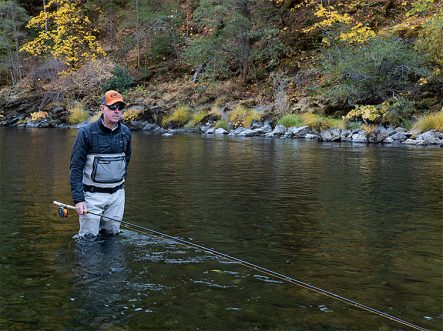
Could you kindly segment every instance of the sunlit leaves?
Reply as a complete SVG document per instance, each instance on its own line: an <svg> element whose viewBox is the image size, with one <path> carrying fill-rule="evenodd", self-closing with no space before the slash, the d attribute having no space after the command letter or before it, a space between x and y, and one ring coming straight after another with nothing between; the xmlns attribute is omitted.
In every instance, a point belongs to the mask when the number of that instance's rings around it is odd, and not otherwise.
<svg viewBox="0 0 443 331"><path fill-rule="evenodd" d="M35 29L39 32L34 39L22 46L21 50L35 56L42 56L50 54L54 58L60 59L67 65L69 72L77 69L85 62L97 59L98 56L106 54L98 43L96 37L98 30L92 27L89 17L85 15L79 2L66 0L50 0L41 13L33 18L27 23L27 28L31 29Z"/></svg>

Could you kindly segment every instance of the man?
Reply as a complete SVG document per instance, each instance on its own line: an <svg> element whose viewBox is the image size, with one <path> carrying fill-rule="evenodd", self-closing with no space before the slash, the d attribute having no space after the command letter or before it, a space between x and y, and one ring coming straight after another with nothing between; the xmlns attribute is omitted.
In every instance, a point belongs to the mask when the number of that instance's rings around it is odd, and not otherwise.
<svg viewBox="0 0 443 331"><path fill-rule="evenodd" d="M113 219L122 220L124 211L125 197L124 184L131 155L131 134L128 128L120 122L122 111L126 105L121 95L116 91L112 90L105 93L100 106L101 116L97 121L80 128L73 147L70 168L70 182L72 195L79 218L80 227L78 237L92 241L96 239L100 231L108 235L114 235L119 233L120 223L88 213L89 212L109 217Z"/></svg>

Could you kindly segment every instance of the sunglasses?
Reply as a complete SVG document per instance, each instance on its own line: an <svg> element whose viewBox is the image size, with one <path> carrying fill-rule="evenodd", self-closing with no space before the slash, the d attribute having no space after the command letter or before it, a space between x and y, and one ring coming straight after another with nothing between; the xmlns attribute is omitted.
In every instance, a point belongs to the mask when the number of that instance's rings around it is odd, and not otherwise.
<svg viewBox="0 0 443 331"><path fill-rule="evenodd" d="M107 108L113 111L116 110L120 110L121 112L124 108L124 105L122 104L117 103L117 104L110 105L106 105Z"/></svg>

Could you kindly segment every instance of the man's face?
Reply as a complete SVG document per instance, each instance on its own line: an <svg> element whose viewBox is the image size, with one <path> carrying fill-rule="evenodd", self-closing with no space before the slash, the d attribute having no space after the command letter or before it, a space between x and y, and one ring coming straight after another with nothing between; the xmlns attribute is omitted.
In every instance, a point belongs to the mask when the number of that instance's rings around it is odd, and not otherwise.
<svg viewBox="0 0 443 331"><path fill-rule="evenodd" d="M116 103L112 105L101 105L101 109L103 114L104 119L104 123L107 125L115 126L120 120L122 116L122 110L125 106L121 103Z"/></svg>

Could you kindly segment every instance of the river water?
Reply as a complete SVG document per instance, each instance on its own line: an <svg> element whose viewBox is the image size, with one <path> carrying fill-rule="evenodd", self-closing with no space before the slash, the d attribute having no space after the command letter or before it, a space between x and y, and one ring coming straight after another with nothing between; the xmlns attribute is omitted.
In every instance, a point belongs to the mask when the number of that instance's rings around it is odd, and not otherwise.
<svg viewBox="0 0 443 331"><path fill-rule="evenodd" d="M443 331L443 149L436 147L391 147L370 145L334 144L277 139L212 137L184 134L169 137L133 132L133 158L129 167L125 220L203 245L341 295L425 328ZM120 236L93 243L76 242L71 236L79 229L75 214L66 219L57 218L53 200L72 203L67 179L71 147L77 130L35 129L5 129L0 129L0 223L2 237L0 241L0 329L5 330L402 330L407 328L400 324L299 287L276 280L239 265L203 252L125 228Z"/></svg>

